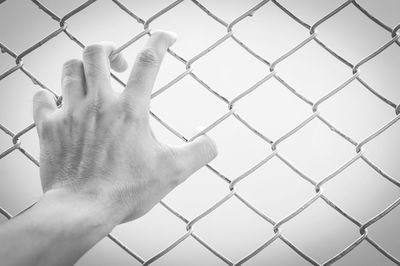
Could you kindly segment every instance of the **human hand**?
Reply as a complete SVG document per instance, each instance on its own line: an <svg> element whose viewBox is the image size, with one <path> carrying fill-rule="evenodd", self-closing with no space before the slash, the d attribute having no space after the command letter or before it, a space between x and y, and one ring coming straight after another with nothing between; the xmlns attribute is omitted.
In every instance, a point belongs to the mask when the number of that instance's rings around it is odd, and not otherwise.
<svg viewBox="0 0 400 266"><path fill-rule="evenodd" d="M215 144L207 135L201 135L193 141L177 148L158 142L149 126L149 106L152 88L162 60L168 48L175 42L175 38L171 33L154 31L142 52L138 55L124 91L119 95L114 94L110 82L110 67L119 72L126 70L128 64L121 54L113 55L115 48L111 43L94 44L84 48L83 60L70 60L64 64L62 78L63 106L58 110L52 95L43 89L34 95L34 117L40 141L40 172L43 190L48 195L62 195L63 200L76 199L77 204L87 204L91 208L102 211L102 216L114 225L138 218L147 212L167 194L196 171L216 157L217 153Z"/></svg>

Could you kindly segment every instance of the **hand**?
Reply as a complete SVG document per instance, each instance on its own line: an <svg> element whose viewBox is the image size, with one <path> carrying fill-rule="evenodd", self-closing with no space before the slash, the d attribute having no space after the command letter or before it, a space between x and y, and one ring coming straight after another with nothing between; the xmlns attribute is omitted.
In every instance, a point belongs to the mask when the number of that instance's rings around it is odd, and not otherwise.
<svg viewBox="0 0 400 266"><path fill-rule="evenodd" d="M77 199L78 204L86 204L97 210L102 210L103 218L117 224L138 218L147 212L175 187L186 179L193 173L217 156L216 144L206 135L201 135L194 141L178 147L172 147L157 141L149 125L149 105L152 88L162 60L168 48L175 42L175 38L170 32L154 32L137 58L124 91L119 95L114 94L110 82L110 67L119 72L126 70L128 64L121 54L113 55L115 46L109 43L96 44L85 47L82 60L70 60L63 65L62 83L63 103L62 108L58 109L51 94L43 89L34 96L34 117L40 141L40 172L43 190L49 195L62 195L63 199Z"/></svg>

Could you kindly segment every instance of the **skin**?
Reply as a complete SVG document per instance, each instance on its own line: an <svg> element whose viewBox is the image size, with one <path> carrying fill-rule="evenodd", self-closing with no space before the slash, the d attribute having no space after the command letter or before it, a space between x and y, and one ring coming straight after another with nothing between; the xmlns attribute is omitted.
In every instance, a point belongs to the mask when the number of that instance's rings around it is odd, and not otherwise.
<svg viewBox="0 0 400 266"><path fill-rule="evenodd" d="M149 126L149 105L152 88L162 60L167 50L175 41L176 37L171 33L158 31L153 33L142 51L137 57L125 90L118 96L112 91L110 80L110 68L120 72L127 70L127 62L121 54L114 55L115 46L111 43L105 43L90 45L84 49L82 60L74 59L66 62L63 67L62 82L63 103L62 108L57 108L53 95L43 89L34 95L33 113L40 141L40 175L44 193L42 198L30 209L0 226L0 260L2 265L72 265L87 251L108 234L116 225L136 219L145 214L172 190L196 171L215 158L217 154L216 144L207 136L203 135L182 146L174 147L158 142Z"/></svg>

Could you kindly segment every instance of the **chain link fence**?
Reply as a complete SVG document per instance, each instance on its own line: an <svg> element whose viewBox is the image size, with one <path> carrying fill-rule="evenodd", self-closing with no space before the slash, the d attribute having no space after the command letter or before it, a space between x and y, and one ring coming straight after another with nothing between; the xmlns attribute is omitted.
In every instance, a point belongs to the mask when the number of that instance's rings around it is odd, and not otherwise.
<svg viewBox="0 0 400 266"><path fill-rule="evenodd" d="M171 48L167 52L185 66L186 70L171 81L153 93L152 98L158 97L185 78L189 77L213 94L215 98L226 106L226 113L191 138L186 137L152 111L150 115L164 127L183 141L189 141L204 133L208 133L228 118L236 119L270 147L270 154L245 172L232 179L227 177L214 167L208 164L206 168L226 183L227 191L226 195L211 207L193 219L185 217L164 201L159 204L185 224L186 233L169 246L146 260L111 233L108 237L140 264L147 265L155 262L179 245L187 238L192 238L227 265L240 265L248 261L279 239L308 263L312 265L330 265L340 260L362 243L367 243L393 263L400 266L400 260L386 250L368 234L368 228L382 219L400 204L399 198L366 222L361 222L337 205L324 194L324 185L331 181L342 172L357 161L361 160L394 186L400 187L400 181L387 173L375 164L364 154L363 147L397 123L400 118L400 105L382 95L365 81L360 75L362 67L391 46L400 46L400 24L391 28L368 11L357 0L348 0L310 26L278 0L263 0L229 23L225 21L197 0L191 0L197 8L209 16L209 18L225 28L227 33L204 50L191 58L184 58ZM195 225L216 210L233 197L237 199L273 228L273 236L267 241L238 261L233 261L218 250L197 234ZM236 190L237 184L250 176L261 167L269 162L272 158L278 159L315 189L315 194L294 211L286 214L283 219L275 220L251 203ZM359 236L349 245L342 248L341 252L321 263L292 242L290 238L286 236L282 226L290 221L315 203L318 199L322 200L332 209L359 228ZM279 146L290 138L313 120L320 120L329 129L354 147L354 157L318 182L309 177L280 153ZM235 111L235 104L250 95L269 80L276 80L312 110L312 115L276 139L272 139L259 131ZM229 39L234 41L246 52L265 65L266 75L252 86L229 100L211 87L194 72L192 66L195 62L214 50ZM354 83L358 83L393 110L395 117L373 133L360 141L356 141L344 133L321 114L319 107L329 99ZM316 101L312 101L294 89L279 73L280 64L303 49L308 43L315 43L327 53L333 56L348 69L348 79L344 82ZM266 4L273 5L281 10L291 19L309 32L309 36L273 61L264 58L235 35L235 26L252 16ZM388 41L358 62L352 63L337 53L319 38L318 28L350 6L357 8L361 13L387 33ZM65 34L71 41L83 49L86 45L68 29L68 21L97 1L95 0L86 1L62 17L60 17L39 0L31 1L60 26L56 30L35 44L20 53L16 53L13 49L0 42L1 52L14 59L15 65L0 74L0 82L18 70L42 88L51 91L61 103L61 97L38 78L24 65L24 58L47 42L59 35ZM111 0L114 4L141 26L144 30L117 49L117 54L141 39L151 34L152 23L178 6L186 0L176 0L146 20L138 16L121 1ZM27 125L24 129L18 132L13 132L0 122L0 129L11 138L13 144L7 149L0 152L0 160L15 152L20 152L35 165L39 166L39 161L24 148L21 137L35 128L34 124ZM0 213L10 220L13 216L5 209L0 206ZM111 74L115 81L125 87L124 83L117 75ZM1 101L7 101L2 97ZM0 4L5 4L4 0Z"/></svg>

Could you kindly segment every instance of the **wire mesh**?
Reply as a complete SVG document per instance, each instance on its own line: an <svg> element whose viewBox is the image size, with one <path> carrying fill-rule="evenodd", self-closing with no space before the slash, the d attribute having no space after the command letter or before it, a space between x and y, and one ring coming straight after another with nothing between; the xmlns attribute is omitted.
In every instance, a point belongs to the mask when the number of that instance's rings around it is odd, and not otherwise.
<svg viewBox="0 0 400 266"><path fill-rule="evenodd" d="M324 194L323 186L359 159L366 163L383 178L391 182L393 186L400 187L400 182L373 163L364 153L363 147L400 120L400 106L382 95L361 78L360 71L364 64L376 57L391 46L400 46L400 24L391 28L370 13L357 0L348 0L312 25L308 24L289 10L277 0L263 0L231 22L226 22L197 0L191 0L200 10L226 29L226 34L198 54L188 59L169 49L168 53L184 65L186 70L160 89L152 93L152 98L158 97L186 77L190 77L215 96L220 101L226 105L226 113L194 136L188 139L156 114L151 111L151 116L157 120L161 125L185 142L190 141L218 126L229 117L233 117L270 146L270 155L234 179L227 178L211 165L206 166L211 172L224 181L229 189L228 193L210 208L191 220L185 217L165 202L160 203L164 208L186 224L186 233L169 246L149 259L144 259L120 240L111 234L108 237L138 262L144 265L153 263L176 247L187 238L191 237L227 265L240 265L250 260L262 250L267 248L278 239L282 240L285 244L307 262L313 265L330 265L341 259L363 242L368 243L393 263L400 265L400 260L386 250L368 234L368 227L378 222L400 204L399 198L366 222L362 223L339 207ZM249 209L273 227L273 236L267 241L238 261L233 261L204 240L196 232L195 225L233 197L237 198ZM275 220L253 205L237 192L235 186L273 158L280 160L314 188L315 194L297 209L280 220ZM359 228L359 237L331 258L321 263L295 245L285 234L282 226L311 206L320 198L331 208ZM351 159L317 183L306 175L279 152L278 146L312 121L317 119L325 124L329 129L354 146L355 153ZM312 115L277 139L273 140L254 128L234 110L236 103L251 94L264 83L273 78L312 109ZM320 105L338 93L350 84L358 82L366 89L395 111L395 117L369 136L358 142L348 136L322 116L319 109ZM267 75L259 81L230 100L226 98L210 86L193 71L192 64L229 39L233 40L249 54L265 65ZM279 73L278 66L310 42L314 42L348 68L348 79L315 102L295 90ZM273 4L294 21L309 32L309 36L297 45L271 62L254 51L235 35L234 27L256 12L267 3ZM387 33L390 40L380 47L376 47L373 53L365 55L363 59L354 64L348 61L319 39L318 28L349 6L353 6ZM69 39L81 48L86 46L68 28L68 21L97 1L88 0L62 17L59 16L38 0L32 0L33 3L58 24L58 28L46 37L20 53L15 53L12 48L0 43L1 51L14 59L16 64L0 75L0 81L17 71L21 71L35 84L53 93L60 103L63 99L31 73L24 64L24 58L50 40L61 34L65 34ZM111 0L115 5L128 15L143 28L141 32L119 47L115 53L119 53L145 36L151 34L151 27L153 22L181 4L184 0L178 0L165 7L146 20L142 19L119 0ZM0 129L12 139L12 145L0 154L0 160L14 152L20 152L30 161L39 167L39 160L25 150L20 138L36 126L32 123L19 132L14 132L0 123ZM13 218L10 213L0 207L0 214L9 219ZM124 82L112 73L113 78L124 87ZM1 5L6 1L0 1Z"/></svg>

